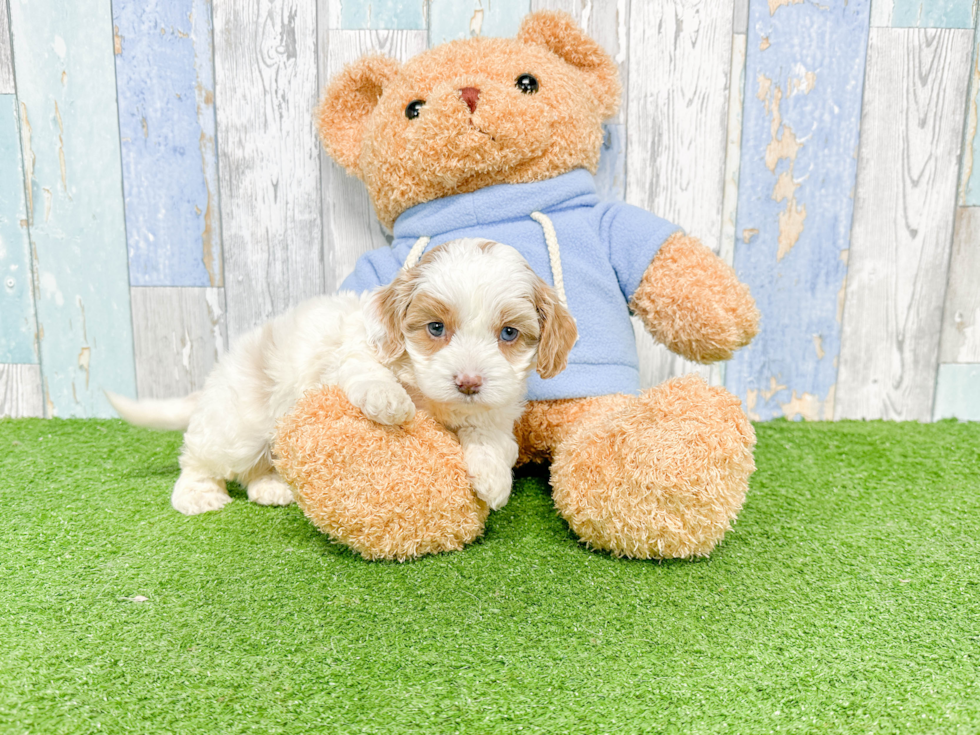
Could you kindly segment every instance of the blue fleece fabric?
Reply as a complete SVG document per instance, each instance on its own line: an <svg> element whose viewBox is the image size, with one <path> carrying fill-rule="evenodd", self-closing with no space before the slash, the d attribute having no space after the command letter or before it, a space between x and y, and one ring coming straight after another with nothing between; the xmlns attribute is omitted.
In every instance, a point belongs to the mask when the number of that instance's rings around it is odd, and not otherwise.
<svg viewBox="0 0 980 735"><path fill-rule="evenodd" d="M341 288L359 293L392 282L418 237L431 237L427 249L456 238L481 237L507 244L519 250L539 276L553 286L550 262L542 228L529 214L540 210L550 218L556 230L569 309L577 322L579 338L570 355L567 370L546 381L534 374L529 381L528 398L532 400L568 398L639 392L638 359L628 304L653 256L677 227L643 209L617 202L600 201L590 172L579 169L543 182L497 185L420 204L402 213L394 224L394 241L391 246L374 250L361 257Z"/></svg>

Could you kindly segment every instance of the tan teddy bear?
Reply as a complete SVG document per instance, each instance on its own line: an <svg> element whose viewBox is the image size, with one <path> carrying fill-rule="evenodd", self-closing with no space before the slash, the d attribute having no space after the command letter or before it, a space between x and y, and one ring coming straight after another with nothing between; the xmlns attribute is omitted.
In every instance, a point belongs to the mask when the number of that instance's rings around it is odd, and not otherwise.
<svg viewBox="0 0 980 735"><path fill-rule="evenodd" d="M729 529L743 502L753 464L754 432L735 397L690 375L642 392L630 313L638 315L654 338L687 359L704 362L727 359L757 334L758 313L750 295L729 266L694 239L647 211L621 203L599 201L593 181L603 138L602 122L617 112L620 90L614 61L563 12L537 12L526 17L516 39L475 38L434 47L403 64L373 55L350 65L330 83L319 109L319 127L327 153L366 184L380 221L395 234L392 245L364 255L342 287L360 292L389 282L406 263L412 266L426 249L459 237L485 237L517 247L540 276L552 284L577 321L579 336L564 373L549 379L531 378L528 407L516 430L523 461L550 461L554 504L576 534L591 547L634 559L706 556ZM277 445L279 472L290 482L305 513L323 530L369 558L406 559L420 554L459 548L481 534L487 508L469 492L458 445L423 414L404 430L377 426L359 416L335 390L309 394L281 424Z"/></svg>

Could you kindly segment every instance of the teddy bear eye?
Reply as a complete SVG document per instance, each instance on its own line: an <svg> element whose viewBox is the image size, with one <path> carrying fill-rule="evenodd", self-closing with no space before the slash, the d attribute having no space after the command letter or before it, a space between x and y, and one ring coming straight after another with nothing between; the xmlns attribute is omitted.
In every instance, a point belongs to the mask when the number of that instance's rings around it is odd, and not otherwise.
<svg viewBox="0 0 980 735"><path fill-rule="evenodd" d="M529 74L521 74L516 80L515 86L524 94L532 94L538 91L539 87L539 83L535 77Z"/></svg>
<svg viewBox="0 0 980 735"><path fill-rule="evenodd" d="M414 119L418 117L420 113L420 110L425 103L423 100L414 100L408 104L405 110L405 114L408 119Z"/></svg>

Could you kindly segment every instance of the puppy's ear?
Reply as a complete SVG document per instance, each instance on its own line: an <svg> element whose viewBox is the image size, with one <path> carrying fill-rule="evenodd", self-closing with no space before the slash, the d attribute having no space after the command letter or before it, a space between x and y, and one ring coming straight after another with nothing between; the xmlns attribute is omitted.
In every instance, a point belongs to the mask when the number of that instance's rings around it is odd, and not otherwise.
<svg viewBox="0 0 980 735"><path fill-rule="evenodd" d="M519 41L544 47L584 74L587 84L597 100L599 112L603 119L616 115L619 106L621 93L617 65L603 47L582 31L571 16L561 11L538 11L524 17L517 37Z"/></svg>
<svg viewBox="0 0 980 735"><path fill-rule="evenodd" d="M377 290L369 301L367 316L368 342L376 348L382 361L391 362L398 358L405 350L404 329L406 314L414 292L415 284L419 275L417 267L401 271L390 284Z"/></svg>
<svg viewBox="0 0 980 735"><path fill-rule="evenodd" d="M316 122L323 145L328 154L349 172L361 176L359 161L364 133L370 116L376 107L385 87L397 74L401 66L398 61L379 55L369 55L345 67L329 84L315 112Z"/></svg>
<svg viewBox="0 0 980 735"><path fill-rule="evenodd" d="M539 318L541 332L537 357L537 371L542 378L547 379L553 377L566 368L569 354L577 339L577 327L574 319L566 307L560 303L554 290L535 275L534 299Z"/></svg>

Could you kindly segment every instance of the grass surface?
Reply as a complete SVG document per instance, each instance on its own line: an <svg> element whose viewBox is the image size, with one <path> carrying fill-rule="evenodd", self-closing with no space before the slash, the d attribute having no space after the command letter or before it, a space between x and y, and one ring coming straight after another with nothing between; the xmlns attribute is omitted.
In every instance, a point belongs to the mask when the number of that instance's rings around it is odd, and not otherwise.
<svg viewBox="0 0 980 735"><path fill-rule="evenodd" d="M757 472L741 519L709 561L660 563L616 560L581 548L552 508L542 472L521 473L510 505L490 517L485 538L465 551L404 564L365 562L318 534L296 508L258 508L233 489L236 502L219 512L186 519L168 506L180 437L135 429L114 421L5 420L0 429L0 733L356 733L937 732L980 733L980 424L772 423L758 426Z"/></svg>

